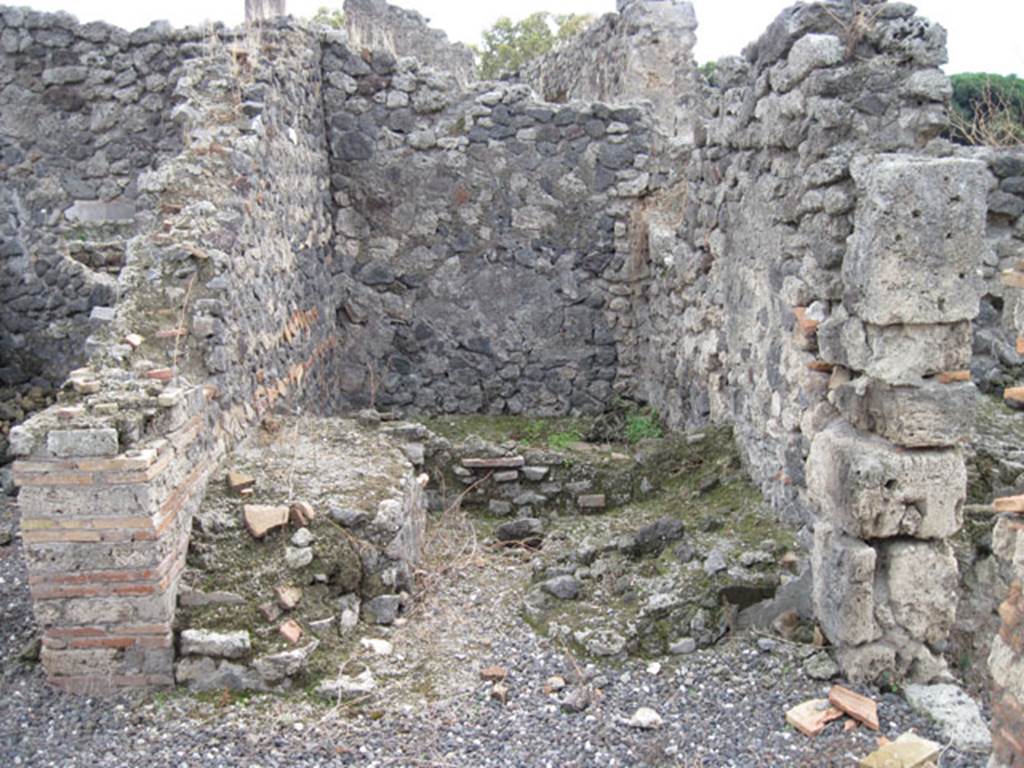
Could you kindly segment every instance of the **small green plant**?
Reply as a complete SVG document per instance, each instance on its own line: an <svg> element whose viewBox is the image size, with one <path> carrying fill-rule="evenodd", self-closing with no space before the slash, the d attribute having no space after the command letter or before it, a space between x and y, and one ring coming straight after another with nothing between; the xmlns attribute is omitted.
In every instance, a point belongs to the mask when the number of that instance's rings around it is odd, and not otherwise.
<svg viewBox="0 0 1024 768"><path fill-rule="evenodd" d="M551 434L548 438L548 445L550 449L557 451L563 451L568 449L575 443L582 442L583 436L578 430L572 429Z"/></svg>
<svg viewBox="0 0 1024 768"><path fill-rule="evenodd" d="M518 442L524 446L528 446L535 445L543 441L545 430L545 425L540 419L531 419L524 424L521 433L518 437Z"/></svg>
<svg viewBox="0 0 1024 768"><path fill-rule="evenodd" d="M663 437L663 432L657 412L652 407L632 411L627 414L625 430L625 438L628 443L633 444L645 439L655 439Z"/></svg>

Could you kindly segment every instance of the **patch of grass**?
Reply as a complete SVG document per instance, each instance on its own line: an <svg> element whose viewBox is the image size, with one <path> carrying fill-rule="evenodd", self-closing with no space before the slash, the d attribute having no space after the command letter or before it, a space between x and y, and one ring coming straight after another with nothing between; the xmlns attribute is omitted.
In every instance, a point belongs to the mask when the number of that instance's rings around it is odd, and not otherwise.
<svg viewBox="0 0 1024 768"><path fill-rule="evenodd" d="M547 444L550 449L557 451L564 451L569 449L572 444L580 442L584 439L580 431L573 429L563 431L550 434L547 439Z"/></svg>
<svg viewBox="0 0 1024 768"><path fill-rule="evenodd" d="M626 443L634 444L646 439L659 439L664 435L657 413L654 409L645 409L627 414L625 432Z"/></svg>
<svg viewBox="0 0 1024 768"><path fill-rule="evenodd" d="M564 437L570 434L575 436L568 443L579 441L588 430L592 420L584 417L544 417L528 418L520 416L465 415L461 416L449 416L427 419L423 423L432 431L454 442L459 442L474 436L494 443L514 442L523 447L550 447L552 438L558 437L557 442L565 442Z"/></svg>

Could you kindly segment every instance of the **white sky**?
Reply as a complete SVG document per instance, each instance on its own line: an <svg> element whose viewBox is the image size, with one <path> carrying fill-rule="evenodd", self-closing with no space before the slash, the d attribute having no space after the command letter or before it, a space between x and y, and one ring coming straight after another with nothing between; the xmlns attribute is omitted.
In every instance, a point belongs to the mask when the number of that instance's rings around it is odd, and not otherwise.
<svg viewBox="0 0 1024 768"><path fill-rule="evenodd" d="M981 71L1024 76L1024 2L1019 0L917 0L918 12L944 25L949 32L950 63L946 72ZM235 24L243 19L244 0L175 0L165 3L132 2L118 0L6 0L47 11L67 10L83 21L104 20L129 29L144 26L155 18L165 18L177 26L197 24L209 19ZM615 0L507 0L468 2L464 0L397 0L396 4L419 11L454 39L469 43L478 42L481 32L502 14L517 19L539 10L561 13L574 12L600 14L615 10ZM697 59L702 62L738 52L749 42L755 39L791 0L693 0L699 21ZM311 15L319 5L341 6L342 0L288 0L288 12L301 16Z"/></svg>

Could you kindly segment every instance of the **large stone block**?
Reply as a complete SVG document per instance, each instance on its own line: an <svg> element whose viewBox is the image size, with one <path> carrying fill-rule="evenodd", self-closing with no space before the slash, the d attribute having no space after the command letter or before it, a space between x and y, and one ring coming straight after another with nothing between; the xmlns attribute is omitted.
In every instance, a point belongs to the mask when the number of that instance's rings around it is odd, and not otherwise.
<svg viewBox="0 0 1024 768"><path fill-rule="evenodd" d="M117 430L112 428L53 430L47 435L47 448L52 455L62 458L75 457L112 457L117 455L119 448L119 442Z"/></svg>
<svg viewBox="0 0 1024 768"><path fill-rule="evenodd" d="M876 597L878 604L876 615L883 627L899 627L912 638L934 649L943 649L955 620L959 582L959 572L957 562L950 546L943 542L894 541L880 543L879 548L879 576Z"/></svg>
<svg viewBox="0 0 1024 768"><path fill-rule="evenodd" d="M906 385L919 383L921 379L947 371L966 369L970 363L972 350L972 331L970 322L934 325L904 325L882 326L865 323L840 309L818 327L818 343L821 356L827 362L861 372L892 385Z"/></svg>
<svg viewBox="0 0 1024 768"><path fill-rule="evenodd" d="M919 448L957 446L967 441L973 424L977 392L973 384L945 384L930 382L920 387L894 387L865 376L836 388L832 401L849 422L859 429L877 434L901 446Z"/></svg>
<svg viewBox="0 0 1024 768"><path fill-rule="evenodd" d="M838 645L859 645L880 639L883 634L874 617L874 585L877 554L871 546L846 536L826 521L815 525L812 557L813 587L813 603L816 616L829 641Z"/></svg>
<svg viewBox="0 0 1024 768"><path fill-rule="evenodd" d="M922 539L939 539L953 535L962 525L967 478L963 457L958 449L909 450L900 448L878 437L857 432L847 422L839 421L814 437L807 463L807 481L811 497L825 518L849 535L868 540L906 536Z"/></svg>
<svg viewBox="0 0 1024 768"><path fill-rule="evenodd" d="M947 323L973 319L978 314L980 290L978 270L985 247L986 205L989 178L985 165L979 161L956 158L927 158L886 155L855 159L850 170L860 190L854 228L843 264L844 303L852 314L877 325Z"/></svg>

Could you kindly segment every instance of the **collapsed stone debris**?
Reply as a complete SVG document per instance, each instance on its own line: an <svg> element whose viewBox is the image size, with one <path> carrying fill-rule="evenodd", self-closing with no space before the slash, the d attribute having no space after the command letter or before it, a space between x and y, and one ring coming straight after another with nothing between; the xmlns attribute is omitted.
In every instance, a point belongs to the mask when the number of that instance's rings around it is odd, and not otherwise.
<svg viewBox="0 0 1024 768"><path fill-rule="evenodd" d="M373 418L374 437L400 471L376 503L321 503L261 484L256 466L224 484L224 463L305 419L378 408L407 414L576 415L605 413L623 399L652 404L672 430L730 422L746 470L793 546L707 546L698 569L734 607L757 594L769 563L795 565L791 586L773 581L770 622L789 612L816 623L850 680L945 681L963 574L957 547L970 516L972 430L978 389L1017 405L1024 343L1024 160L1019 151L959 148L943 140L950 86L942 71L946 32L901 3L873 3L867 24L852 3L813 3L788 8L742 56L720 60L708 80L692 60L697 15L685 1L624 0L579 37L500 84L476 82L470 60L412 14L364 0L346 5L347 34L276 18L253 30L173 30L161 24L133 32L15 8L0 8L0 158L7 182L0 192L0 448L12 459L44 665L54 685L90 692L216 679L280 686L328 644L321 621L351 628L359 618L382 627L401 619L422 539L425 505L441 478L511 527L499 539L535 542L548 559L525 603L537 624L558 633L559 615L595 589L594 565L673 556L675 573L690 573L684 535L657 516L586 553L548 544L548 514L609 514L663 491L657 456L600 457L566 468L548 457L453 443L432 453L419 426ZM268 632L244 658L198 652L179 624L188 611L231 608L220 586L183 591L189 561L232 526L247 526L296 579L262 586ZM1024 761L1020 510L1003 501L990 542L1009 584L990 658L994 692L994 767ZM654 642L663 653L711 643L740 616L697 606L672 590L650 595L648 633L592 626L564 634L597 654ZM377 684L367 670L324 682L327 698L359 697ZM973 506L1022 493L1021 478L1002 475ZM320 616L282 616L319 604L318 589L336 602ZM286 609L274 588L302 587L302 599ZM334 430L356 446L365 423ZM360 580L341 588L358 563ZM350 488L378 488L364 476Z"/></svg>

